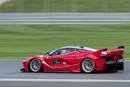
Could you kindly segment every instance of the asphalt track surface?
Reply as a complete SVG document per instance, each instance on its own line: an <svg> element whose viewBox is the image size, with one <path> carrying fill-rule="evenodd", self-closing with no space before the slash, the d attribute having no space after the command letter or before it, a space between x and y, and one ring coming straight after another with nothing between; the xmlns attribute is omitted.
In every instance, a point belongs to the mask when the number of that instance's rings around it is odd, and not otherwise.
<svg viewBox="0 0 130 87"><path fill-rule="evenodd" d="M125 67L124 71L112 72L104 73L102 72L90 74L80 73L62 73L64 72L56 73L57 72L49 73L24 73L20 71L20 69L22 66L21 61L0 61L0 87L37 87L51 87L49 86L58 87L67 87L65 86L74 87L111 87L109 86L118 87L130 87L130 70L129 65L130 67L130 62L125 62ZM120 81L114 82L114 80L129 80L129 82L118 82ZM88 81L72 81L70 80L82 80L80 79L86 80ZM44 79L46 81L37 81L40 79ZM53 80L58 79L60 80L56 81L49 81L55 79ZM6 79L10 79L10 80L5 81L3 80ZM12 81L11 79L16 79L16 80ZM19 82L17 79L20 79L21 80ZM30 79L33 79L33 81L28 80ZM104 81L105 80L111 80L109 81ZM96 80L94 81L89 81L91 80ZM21 81L22 78L24 80L22 81ZM100 81L101 79L102 81Z"/></svg>

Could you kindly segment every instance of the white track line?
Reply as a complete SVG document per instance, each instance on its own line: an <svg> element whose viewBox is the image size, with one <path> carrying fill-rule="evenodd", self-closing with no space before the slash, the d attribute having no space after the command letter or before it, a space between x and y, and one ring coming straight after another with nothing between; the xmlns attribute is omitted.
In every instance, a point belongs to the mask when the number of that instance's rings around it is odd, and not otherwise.
<svg viewBox="0 0 130 87"><path fill-rule="evenodd" d="M84 83L89 82L90 83L91 81L91 83L95 82L102 83L130 83L130 80L111 80L101 79L103 80L96 79L98 80L94 79L14 79L10 78L6 79L5 78L1 78L0 81L1 82L86 82Z"/></svg>

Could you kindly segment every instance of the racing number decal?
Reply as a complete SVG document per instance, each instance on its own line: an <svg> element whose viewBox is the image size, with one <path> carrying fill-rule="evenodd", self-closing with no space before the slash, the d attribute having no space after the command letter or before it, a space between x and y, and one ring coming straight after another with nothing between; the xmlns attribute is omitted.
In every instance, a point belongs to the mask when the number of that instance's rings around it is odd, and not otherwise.
<svg viewBox="0 0 130 87"><path fill-rule="evenodd" d="M62 60L60 59L54 59L52 62L52 64L61 64L62 62Z"/></svg>

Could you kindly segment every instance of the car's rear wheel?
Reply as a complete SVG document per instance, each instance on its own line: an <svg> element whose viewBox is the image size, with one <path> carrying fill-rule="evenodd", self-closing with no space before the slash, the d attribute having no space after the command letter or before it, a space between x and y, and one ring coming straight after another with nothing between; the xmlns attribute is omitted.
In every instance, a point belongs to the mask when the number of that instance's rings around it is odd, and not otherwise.
<svg viewBox="0 0 130 87"><path fill-rule="evenodd" d="M86 59L84 59L81 64L81 68L83 72L87 73L91 73L95 71L95 64L93 60L88 58Z"/></svg>
<svg viewBox="0 0 130 87"><path fill-rule="evenodd" d="M29 64L29 68L31 72L38 72L42 71L42 64L40 60L38 59L32 59Z"/></svg>

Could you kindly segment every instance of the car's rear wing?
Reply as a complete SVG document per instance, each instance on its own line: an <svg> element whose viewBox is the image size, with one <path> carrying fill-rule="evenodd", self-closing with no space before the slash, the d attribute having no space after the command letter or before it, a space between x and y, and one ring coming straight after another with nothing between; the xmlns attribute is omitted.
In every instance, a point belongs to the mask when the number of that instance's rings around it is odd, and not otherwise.
<svg viewBox="0 0 130 87"><path fill-rule="evenodd" d="M114 55L123 55L124 49L126 47L122 46L119 46L118 48L108 51L109 56Z"/></svg>
<svg viewBox="0 0 130 87"><path fill-rule="evenodd" d="M124 48L124 46L120 46L115 49L108 51L108 49L106 48L95 51L97 52L92 53L97 56L103 56L110 55L108 56L113 55L111 56L116 55L122 55L124 51L125 46Z"/></svg>
<svg viewBox="0 0 130 87"><path fill-rule="evenodd" d="M120 48L124 49L126 47L122 46L117 47L120 49Z"/></svg>

